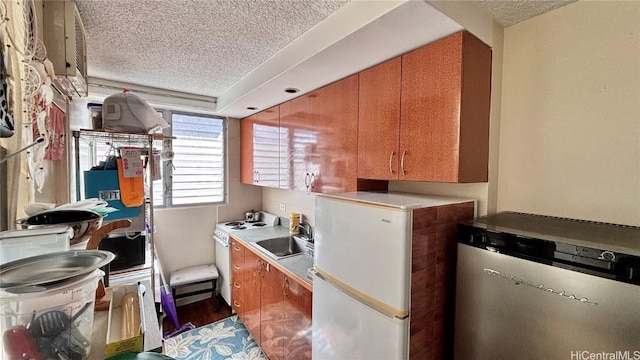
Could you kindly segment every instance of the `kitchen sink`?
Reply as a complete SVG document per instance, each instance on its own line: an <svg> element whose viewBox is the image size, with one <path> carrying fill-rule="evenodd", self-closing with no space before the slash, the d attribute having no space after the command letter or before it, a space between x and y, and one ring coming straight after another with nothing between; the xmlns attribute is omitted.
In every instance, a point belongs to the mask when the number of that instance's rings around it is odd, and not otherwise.
<svg viewBox="0 0 640 360"><path fill-rule="evenodd" d="M281 237L258 241L253 244L268 255L276 259L280 259L293 256L304 254L304 240L292 236Z"/></svg>

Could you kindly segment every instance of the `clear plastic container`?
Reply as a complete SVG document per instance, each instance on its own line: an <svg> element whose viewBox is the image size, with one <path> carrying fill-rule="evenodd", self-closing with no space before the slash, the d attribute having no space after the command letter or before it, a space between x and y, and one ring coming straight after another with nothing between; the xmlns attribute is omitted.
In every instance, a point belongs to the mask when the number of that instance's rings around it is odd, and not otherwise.
<svg viewBox="0 0 640 360"><path fill-rule="evenodd" d="M95 293L99 279L105 274L99 269L87 274L78 276L56 284L40 286L31 286L0 289L0 323L2 359L87 359L90 353L93 327Z"/></svg>
<svg viewBox="0 0 640 360"><path fill-rule="evenodd" d="M70 226L64 225L58 225L31 229L11 230L0 232L0 264L3 264L24 258L53 252L66 251L70 249L70 240L74 234L73 230Z"/></svg>

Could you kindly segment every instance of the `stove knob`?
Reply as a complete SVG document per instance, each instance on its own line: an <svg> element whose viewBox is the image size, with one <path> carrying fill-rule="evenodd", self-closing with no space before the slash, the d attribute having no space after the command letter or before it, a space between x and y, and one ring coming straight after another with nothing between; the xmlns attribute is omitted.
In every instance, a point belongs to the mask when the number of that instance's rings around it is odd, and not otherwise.
<svg viewBox="0 0 640 360"><path fill-rule="evenodd" d="M599 259L612 262L615 261L615 253L614 253L610 251L604 251L600 254Z"/></svg>

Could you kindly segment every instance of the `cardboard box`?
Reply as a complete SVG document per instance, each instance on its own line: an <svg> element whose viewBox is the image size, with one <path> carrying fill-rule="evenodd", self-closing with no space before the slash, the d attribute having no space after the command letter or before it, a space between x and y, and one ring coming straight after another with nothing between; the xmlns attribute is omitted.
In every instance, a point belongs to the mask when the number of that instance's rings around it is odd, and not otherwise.
<svg viewBox="0 0 640 360"><path fill-rule="evenodd" d="M136 336L128 338L123 338L121 331L122 320L122 311L121 304L123 296L130 292L138 293L138 286L135 284L127 284L112 287L113 291L113 297L109 309L108 324L106 337L105 356L108 357L127 352L140 352L144 351L144 346L145 320L146 316L155 316L155 314L144 314L144 297L139 299L141 323L140 324L140 334Z"/></svg>

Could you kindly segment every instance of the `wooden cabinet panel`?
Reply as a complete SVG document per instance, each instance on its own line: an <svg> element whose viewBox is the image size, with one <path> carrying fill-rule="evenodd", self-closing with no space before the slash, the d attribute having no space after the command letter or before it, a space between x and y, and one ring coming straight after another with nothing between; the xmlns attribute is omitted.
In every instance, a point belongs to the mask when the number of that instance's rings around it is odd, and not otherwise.
<svg viewBox="0 0 640 360"><path fill-rule="evenodd" d="M232 301L234 308L249 331L266 354L271 360L294 359L311 359L312 293L303 286L285 275L278 269L236 240L232 240L231 244L232 258Z"/></svg>
<svg viewBox="0 0 640 360"><path fill-rule="evenodd" d="M261 286L261 280L262 276L261 265L262 260L250 250L246 250L244 260L244 275L243 292L244 296L242 306L244 307L242 320L249 331L259 344L261 343L260 330L260 324L261 320L260 316Z"/></svg>
<svg viewBox="0 0 640 360"><path fill-rule="evenodd" d="M491 61L491 49L468 32L463 31L413 51L402 56L401 122L400 133L400 164L399 180L415 180L441 182L483 182L488 180L488 145Z"/></svg>
<svg viewBox="0 0 640 360"><path fill-rule="evenodd" d="M244 258L245 248L236 241L232 239L230 240L231 254L231 280L232 284L231 291L231 301L232 309L242 318L244 317L243 310L244 310L243 301L244 296L243 292L244 286L244 274L243 270L244 266Z"/></svg>
<svg viewBox="0 0 640 360"><path fill-rule="evenodd" d="M282 188L323 193L353 191L357 190L357 130L358 98L358 75L354 75L287 102L280 105L280 130L281 176L280 187Z"/></svg>
<svg viewBox="0 0 640 360"><path fill-rule="evenodd" d="M274 187L279 187L279 106L275 106L241 120L240 129L241 133L240 137L241 143L241 182L249 184Z"/></svg>
<svg viewBox="0 0 640 360"><path fill-rule="evenodd" d="M279 360L284 359L284 339L283 335L284 331L283 312L282 306L283 302L283 291L284 275L279 270L265 262L263 268L263 276L261 285L260 308L260 321L261 335L260 346L270 360Z"/></svg>
<svg viewBox="0 0 640 360"><path fill-rule="evenodd" d="M475 212L473 201L459 204L416 209L413 212L411 282L409 359L453 359L453 340L455 273L457 248L456 235L456 223L472 221Z"/></svg>
<svg viewBox="0 0 640 360"><path fill-rule="evenodd" d="M284 358L293 360L304 359L311 359L312 349L312 293L297 282L285 277L284 288L283 310L284 332L283 336L284 340Z"/></svg>
<svg viewBox="0 0 640 360"><path fill-rule="evenodd" d="M308 111L310 101L310 97L306 95L301 97L291 100L280 105L280 173L281 175L279 188L295 190L306 191L310 184L310 174L314 169L311 168L313 162L312 159L317 148L317 139L316 132L310 128L305 128L308 124L302 124L304 115Z"/></svg>
<svg viewBox="0 0 640 360"><path fill-rule="evenodd" d="M398 151L399 143L400 121L401 58L397 57L360 73L359 84L358 154L358 169L357 174L359 178L389 180L398 179L399 156Z"/></svg>

